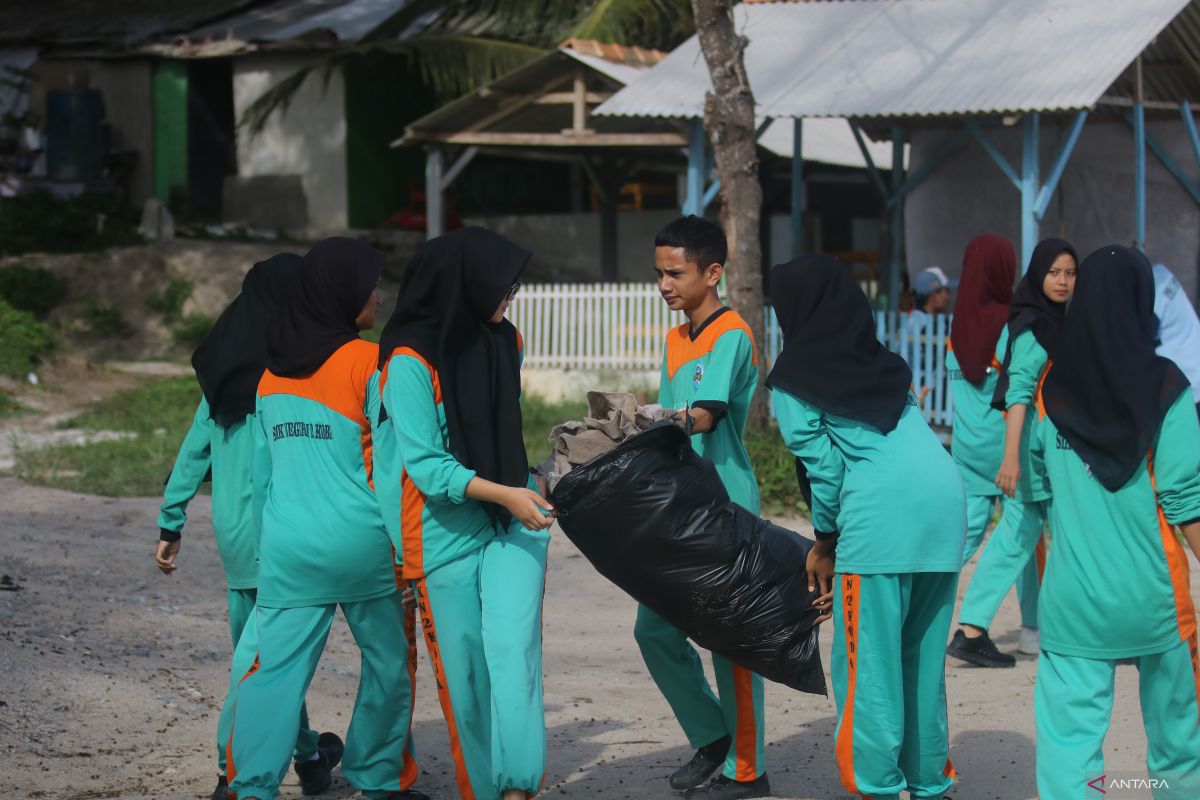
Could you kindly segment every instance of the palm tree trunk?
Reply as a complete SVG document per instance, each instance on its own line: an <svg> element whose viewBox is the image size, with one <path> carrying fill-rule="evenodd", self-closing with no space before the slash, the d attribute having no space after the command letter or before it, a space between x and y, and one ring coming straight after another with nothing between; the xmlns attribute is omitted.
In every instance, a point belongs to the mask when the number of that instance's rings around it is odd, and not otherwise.
<svg viewBox="0 0 1200 800"><path fill-rule="evenodd" d="M732 0L691 0L699 39L715 91L706 96L705 127L713 147L717 175L721 183L722 220L730 246L727 267L727 289L730 303L749 324L759 351L759 389L750 410L748 426L754 429L763 429L768 422L767 395L763 382L768 370L764 355L765 336L760 225L762 197L755 137L755 102L746 72L743 55L747 40L737 34L733 25Z"/></svg>

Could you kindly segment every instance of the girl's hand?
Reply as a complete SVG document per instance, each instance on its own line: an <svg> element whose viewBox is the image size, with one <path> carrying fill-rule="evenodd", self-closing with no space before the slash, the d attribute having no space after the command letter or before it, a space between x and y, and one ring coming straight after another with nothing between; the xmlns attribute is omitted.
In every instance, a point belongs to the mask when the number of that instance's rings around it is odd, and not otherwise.
<svg viewBox="0 0 1200 800"><path fill-rule="evenodd" d="M171 542L159 541L157 547L155 558L156 565L161 572L166 575L171 575L177 568L174 562L176 556L180 549L181 543L181 539Z"/></svg>
<svg viewBox="0 0 1200 800"><path fill-rule="evenodd" d="M554 523L553 506L536 492L525 488L509 488L503 495L502 505L522 524L527 528L535 531L548 528Z"/></svg>
<svg viewBox="0 0 1200 800"><path fill-rule="evenodd" d="M833 543L819 540L809 552L806 562L806 570L809 592L820 591L820 596L814 601L813 606L822 612L815 624L825 621L832 616L832 597L835 566Z"/></svg>
<svg viewBox="0 0 1200 800"><path fill-rule="evenodd" d="M812 607L820 612L819 616L814 621L814 626L822 623L832 618L832 610L833 592L824 593L813 602Z"/></svg>
<svg viewBox="0 0 1200 800"><path fill-rule="evenodd" d="M1021 473L1019 459L1006 456L995 478L995 485L1009 498L1015 497L1016 487Z"/></svg>
<svg viewBox="0 0 1200 800"><path fill-rule="evenodd" d="M402 600L402 604L405 610L410 612L416 610L417 606L415 593L411 585L406 585L401 594Z"/></svg>

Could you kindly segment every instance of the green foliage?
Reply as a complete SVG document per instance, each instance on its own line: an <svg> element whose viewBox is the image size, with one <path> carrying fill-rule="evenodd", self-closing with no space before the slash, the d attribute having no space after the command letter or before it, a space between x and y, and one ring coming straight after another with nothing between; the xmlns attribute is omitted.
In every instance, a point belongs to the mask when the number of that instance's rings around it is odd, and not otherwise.
<svg viewBox="0 0 1200 800"><path fill-rule="evenodd" d="M9 395L0 389L0 418L15 411L21 406Z"/></svg>
<svg viewBox="0 0 1200 800"><path fill-rule="evenodd" d="M18 263L0 267L0 297L17 309L31 313L39 320L45 319L49 312L66 298L67 288L63 281L51 272L43 268L31 268Z"/></svg>
<svg viewBox="0 0 1200 800"><path fill-rule="evenodd" d="M42 358L56 348L57 342L48 328L30 313L15 308L0 298L0 374L22 377L35 368Z"/></svg>
<svg viewBox="0 0 1200 800"><path fill-rule="evenodd" d="M195 378L188 376L156 380L96 402L64 426L91 431L115 431L129 434L128 438L77 445L65 445L17 452L16 474L26 482L103 496L149 496L159 494L182 439L191 423L200 394Z"/></svg>
<svg viewBox="0 0 1200 800"><path fill-rule="evenodd" d="M799 490L795 470L795 459L782 442L778 430L772 425L767 430L747 432L744 440L759 486L763 512L772 515L798 515L809 516L809 510Z"/></svg>
<svg viewBox="0 0 1200 800"><path fill-rule="evenodd" d="M193 375L174 378L159 379L113 395L94 403L79 415L66 422L63 427L141 433L151 433L158 429L165 429L181 438L183 433L190 424L200 397L199 385Z"/></svg>
<svg viewBox="0 0 1200 800"><path fill-rule="evenodd" d="M61 199L45 192L35 191L15 197L0 198L0 255L11 255L29 252L79 252L141 242L137 229L140 220L137 210L118 197L104 194L84 194L77 197Z"/></svg>
<svg viewBox="0 0 1200 800"><path fill-rule="evenodd" d="M195 350L210 330L214 321L207 315L200 313L192 313L187 316L178 324L171 328L171 336L177 344L188 350Z"/></svg>
<svg viewBox="0 0 1200 800"><path fill-rule="evenodd" d="M191 296L194 286L193 282L185 278L176 278L171 280L161 294L157 293L151 294L146 298L146 304L149 309L160 313L166 323L170 324L180 320L183 306Z"/></svg>
<svg viewBox="0 0 1200 800"><path fill-rule="evenodd" d="M87 332L99 337L110 337L122 335L129 329L119 310L100 299L93 297L86 300L80 311L80 319L84 322Z"/></svg>

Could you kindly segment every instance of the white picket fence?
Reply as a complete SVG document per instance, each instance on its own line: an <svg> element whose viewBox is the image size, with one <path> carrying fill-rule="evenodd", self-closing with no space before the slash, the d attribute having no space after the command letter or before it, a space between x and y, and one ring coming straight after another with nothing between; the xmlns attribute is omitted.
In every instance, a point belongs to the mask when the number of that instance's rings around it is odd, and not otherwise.
<svg viewBox="0 0 1200 800"><path fill-rule="evenodd" d="M604 283L596 284L539 284L523 286L508 315L522 333L525 347L524 365L529 368L654 371L660 369L664 336L673 327L685 322L683 314L668 309L653 283ZM913 386L931 388L923 407L926 418L934 424L950 426L953 411L945 365L950 319L948 315L936 315L924 329L914 329L905 314L877 312L877 328L880 341L902 356L913 369ZM765 356L770 364L781 349L782 339L772 308L765 311Z"/></svg>

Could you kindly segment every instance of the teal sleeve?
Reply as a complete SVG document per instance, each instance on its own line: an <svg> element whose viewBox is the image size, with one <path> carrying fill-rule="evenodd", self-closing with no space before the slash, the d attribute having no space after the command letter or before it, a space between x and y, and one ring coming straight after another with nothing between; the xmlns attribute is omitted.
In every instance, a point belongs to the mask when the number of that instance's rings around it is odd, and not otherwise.
<svg viewBox="0 0 1200 800"><path fill-rule="evenodd" d="M264 508L266 503L272 470L272 464L268 440L268 433L265 427L261 396L257 396L254 423L254 445L252 477L251 529L255 553L258 554L258 543L260 538Z"/></svg>
<svg viewBox="0 0 1200 800"><path fill-rule="evenodd" d="M1013 342L1011 355L1008 368L1008 386L1005 396L1005 408L1018 404L1031 405L1037 388L1048 359L1047 354L1029 329L1021 332Z"/></svg>
<svg viewBox="0 0 1200 800"><path fill-rule="evenodd" d="M1200 520L1200 425L1190 391L1185 391L1180 395L1163 420L1153 451L1153 460L1155 483L1159 503L1167 520L1172 524L1179 524Z"/></svg>
<svg viewBox="0 0 1200 800"><path fill-rule="evenodd" d="M830 533L838 530L837 519L840 512L840 496L845 468L840 452L835 448L823 423L821 412L809 404L783 391L775 390L773 394L775 412L782 438L789 451L800 460L807 471L812 493L812 520L815 531Z"/></svg>
<svg viewBox="0 0 1200 800"><path fill-rule="evenodd" d="M733 329L722 334L714 344L699 387L693 398L693 405L720 410L728 406L736 388L745 384L745 372L753 360L753 349L749 337L741 329Z"/></svg>
<svg viewBox="0 0 1200 800"><path fill-rule="evenodd" d="M676 408L672 398L670 378L668 370L668 362L665 347L664 349L660 379L660 384L658 398L658 404L666 408Z"/></svg>
<svg viewBox="0 0 1200 800"><path fill-rule="evenodd" d="M167 481L158 519L159 529L178 534L185 525L187 507L192 498L196 495L211 465L211 422L209 407L203 396L196 410L192 424L184 438Z"/></svg>
<svg viewBox="0 0 1200 800"><path fill-rule="evenodd" d="M466 488L476 473L463 465L445 448L431 374L426 366L411 356L399 355L393 357L389 367L389 377L385 388L386 402L404 469L418 489L428 498L442 502L463 503L466 498Z"/></svg>
<svg viewBox="0 0 1200 800"><path fill-rule="evenodd" d="M1045 460L1045 437L1052 434L1057 436L1057 431L1052 424L1042 424L1033 428L1029 448L1031 468L1036 480L1048 483L1049 478ZM1029 408L1027 414L1041 414L1040 410L1035 408Z"/></svg>

